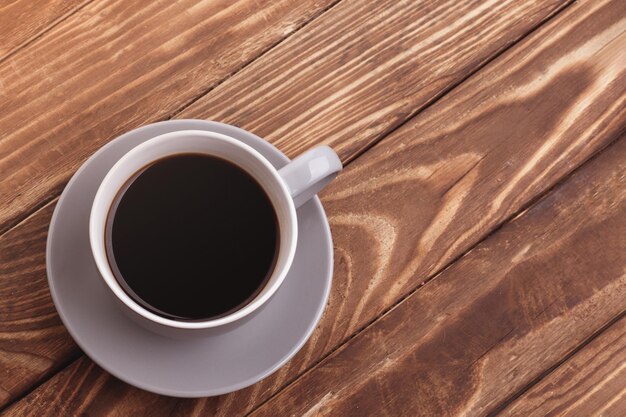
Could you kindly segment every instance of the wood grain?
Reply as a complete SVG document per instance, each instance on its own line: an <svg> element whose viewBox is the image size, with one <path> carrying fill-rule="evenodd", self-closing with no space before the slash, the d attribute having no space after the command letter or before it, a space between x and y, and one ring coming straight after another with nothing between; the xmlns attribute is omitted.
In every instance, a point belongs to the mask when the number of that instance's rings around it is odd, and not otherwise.
<svg viewBox="0 0 626 417"><path fill-rule="evenodd" d="M201 414L193 401L178 400L170 397L158 396L139 389L125 385L101 369L86 357L82 357L18 403L3 412L2 415L13 416L73 416L77 415L90 416L104 416L108 415L125 416L145 415L150 416L179 416L184 417L213 415L205 411ZM88 398L83 398L82 394L89 391L98 396L98 401L92 401Z"/></svg>
<svg viewBox="0 0 626 417"><path fill-rule="evenodd" d="M504 416L525 416L529 417L558 416L568 417L587 416L620 417L626 413L626 318L622 317L618 322L614 324L581 350L519 398L500 414Z"/></svg>
<svg viewBox="0 0 626 417"><path fill-rule="evenodd" d="M13 0L0 4L0 61L4 60L6 56L12 53L47 30L51 26L62 20L91 0L42 0L38 1L26 0Z"/></svg>
<svg viewBox="0 0 626 417"><path fill-rule="evenodd" d="M337 5L332 11L311 24L310 28L289 38L281 45L203 97L178 117L212 119L241 126L266 138L292 157L320 141L333 147L344 162L349 161L464 79L473 71L566 5L569 1L519 1L513 0L457 1L443 0L410 2L391 0L372 2L368 0L346 0Z"/></svg>
<svg viewBox="0 0 626 417"><path fill-rule="evenodd" d="M615 1L578 2L543 28L356 160L322 196L330 218L336 246L335 278L329 305L318 329L303 350L279 372L252 387L230 395L197 401L173 400L175 409L209 414L232 415L250 411L344 342L396 302L457 257L616 137L624 127L624 65L619 53L624 44L623 2ZM82 378L77 366L94 367L83 360L49 382L68 389L64 394L69 403L99 409L103 398L120 413L141 406L133 401L135 390L103 374L76 385ZM26 222L46 222L41 216L35 215ZM49 398L45 392L37 391L41 398ZM105 385L110 395L98 390ZM52 351L50 357L60 360ZM28 332L16 338L28 337Z"/></svg>
<svg viewBox="0 0 626 417"><path fill-rule="evenodd" d="M343 27L346 22L372 20L372 26L364 25L353 40L335 48L343 56L354 55L350 60L338 59L336 54L329 55L327 59L316 58L322 72L334 72L356 65L354 60L368 60L380 53L377 63L396 62L409 44L422 45L411 52L410 59L427 61L438 54L433 45L449 36L460 43L475 42L474 55L468 56L463 48L441 50L443 60L440 65L426 68L432 70L431 82L438 90L429 90L429 95L416 95L412 100L421 106L434 95L444 90L478 64L501 49L554 12L562 2L541 3L534 1L508 3L503 12L499 8L487 12L488 18L481 22L485 31L459 31L458 27L466 23L465 14L476 6L469 2L454 9L449 2L440 1L432 11L422 2L414 5L383 3L391 11L381 19L366 10L361 2L350 2L326 14L321 22L306 31L311 33L279 47L281 59L271 55L263 59L266 63L252 72L265 72L268 64L288 71L293 65L293 59L304 59L310 51L336 31L340 31L343 40L359 26L354 24ZM6 196L11 202L7 205L0 205L0 224L4 208L9 216L26 214L29 207L41 198L49 199L48 186L56 193L69 173L98 146L126 128L149 121L152 116L161 114L150 106L159 104L162 97L158 96L146 106L137 100L141 94L149 94L144 86L136 92L126 92L125 80L139 78L148 69L129 52L115 58L130 69L114 76L120 91L108 87L106 80L97 80L99 84L84 94L77 90L75 101L62 105L62 111L74 120L59 127L57 131L48 133L52 123L57 128L59 117L45 112L36 123L30 125L27 130L9 134L5 140L0 142L0 154L4 148L7 154L0 166L13 174L0 180L0 199ZM96 37L89 49L81 43L69 45L67 53L77 58L82 51L101 48L105 50L88 58L78 59L74 65L84 67L88 61L101 57L106 61L111 59L109 50L116 50L106 42L131 43L126 47L135 51L150 46L155 64L170 58L169 51L161 51L156 46L173 35L173 31L158 36L151 32L161 21L156 19L135 34L118 34L119 41L114 37ZM109 2L99 8L108 14L95 22L91 5L65 25L43 40L36 51L66 36L65 32L72 30L76 37L86 36L93 32L107 32L101 28L129 25L137 18L132 13L148 13L140 9L128 11L116 3ZM46 374L75 354L72 342L68 339L65 344L50 352L49 368L37 368L22 360L22 371L16 370L11 374L13 382L7 389L14 395L40 377ZM386 41L387 32L381 32L382 27L390 26L402 13L414 19L425 13L420 22L442 14L433 29L428 31L406 32L400 31L391 44ZM224 105L229 94L240 85L247 97L252 97L251 89L256 81L249 82L249 72L233 78L217 92ZM67 84L65 88L79 88L79 80L75 80L76 69L70 68L63 71L57 67L48 71L53 78L47 83L41 84L40 88L50 89L52 82ZM343 114L349 115L356 101L390 90L388 84L366 81L360 85L368 90L364 93L354 90L357 95L347 103ZM38 268L11 272L19 275L16 280L44 284L42 265ZM209 33L228 23L229 16L207 28L199 27L194 36L180 40L179 44L199 42L203 33ZM67 96L47 94L45 100L37 100L37 106L50 105L56 112L61 102L67 101ZM179 117L210 116L202 113L207 107L207 101L201 101ZM102 110L76 113L78 102L93 99ZM25 110L14 114L22 119L31 106L27 100L44 94L36 87L21 103ZM117 107L128 107L129 98L137 105L129 107L131 112L108 119L106 113ZM198 65L201 59L206 60L210 53L219 54L222 48L200 53L184 65ZM457 54L462 72L454 72L452 77L441 77L441 72L450 71L451 62ZM5 119L0 118L0 131L4 125L6 132L15 125L15 119L10 117ZM385 99L390 103L404 94L402 86L397 84L392 95ZM29 62L43 59L29 49L21 62ZM6 238L7 246L19 245L17 250L24 250L19 239ZM289 85L302 86L310 83L309 77L305 77ZM526 16L514 25L504 24L513 16ZM42 246L38 257L29 257L31 262L41 262L43 250ZM355 42L372 45L364 49L355 48ZM371 141L384 127L374 131L366 141ZM276 91L277 96L292 94L291 90L284 92ZM168 102L176 102L180 97L165 97ZM371 66L359 68L361 74L370 70ZM158 77L147 73L153 85ZM172 87L172 94L179 94L177 84ZM25 342L22 353L32 351ZM281 78L272 84L278 87L284 82ZM263 108L273 118L270 105ZM181 26L184 22L183 17L176 17L181 21L173 25ZM413 74L404 67L405 78ZM36 216L36 222L43 221L44 216ZM302 38L311 37L313 41L303 42ZM240 115L236 122L245 126ZM172 72L166 71L159 76L166 77ZM130 117L128 124L119 117ZM239 96L233 108L241 104ZM80 74L83 84L87 75ZM23 338L32 340L28 332ZM14 74L16 81L20 81L19 74ZM277 119L275 127L284 121ZM9 280L8 288L16 283ZM215 103L215 96L211 96L211 102ZM33 159L29 165L23 161ZM9 348L9 361L13 355ZM258 97L262 97L263 92L257 92ZM204 81L195 77L194 82ZM249 32L240 35L252 36ZM308 100L317 100L317 95ZM246 9L235 12L242 14ZM450 41L443 44L448 48ZM39 186L47 189L38 191Z"/></svg>
<svg viewBox="0 0 626 417"><path fill-rule="evenodd" d="M104 0L91 3L0 65L0 173L0 232L4 231L58 194L71 175L86 158L106 142L124 132L140 125L166 118L182 106L192 101L318 15L335 0L284 0L260 3L254 0L229 1L225 0L195 0L136 2Z"/></svg>
<svg viewBox="0 0 626 417"><path fill-rule="evenodd" d="M53 373L79 353L73 343L68 343L69 335L62 324L52 303L46 280L45 251L48 225L54 206L50 205L36 213L40 222L28 222L18 229L12 230L0 238L0 349L0 367L1 371L0 384L0 406L9 402L15 395L27 389L36 381ZM65 358L60 361L55 358Z"/></svg>
<svg viewBox="0 0 626 417"><path fill-rule="evenodd" d="M591 336L606 323L626 311L626 194L626 136L554 190L548 196L504 227L353 339L344 347L255 412L253 416L273 416L285 409L289 415L377 416L485 415ZM614 358L624 364L624 351Z"/></svg>

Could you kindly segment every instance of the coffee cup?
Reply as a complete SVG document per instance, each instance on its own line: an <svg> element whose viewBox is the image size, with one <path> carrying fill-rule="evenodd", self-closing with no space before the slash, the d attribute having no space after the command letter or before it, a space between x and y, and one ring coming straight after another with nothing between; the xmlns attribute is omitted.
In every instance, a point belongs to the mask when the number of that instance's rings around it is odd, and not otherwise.
<svg viewBox="0 0 626 417"><path fill-rule="evenodd" d="M253 148L224 134L197 130L185 130L168 133L148 140L129 151L111 168L100 184L92 205L89 222L89 236L92 253L103 282L124 312L137 323L155 332L174 337L203 336L223 330L253 316L276 292L287 276L294 258L298 237L298 225L297 208L313 197L336 176L343 166L334 151L326 146L318 146L302 154L280 169L276 169L269 161ZM276 250L272 265L263 284L252 297L231 311L214 317L203 317L192 320L168 316L141 302L132 291L120 281L120 271L111 259L111 249L107 250L107 224L111 222L112 208L129 185L144 170L159 161L181 155L201 155L226 161L244 171L262 188L275 214L277 225ZM226 278L235 282L243 277L234 276Z"/></svg>

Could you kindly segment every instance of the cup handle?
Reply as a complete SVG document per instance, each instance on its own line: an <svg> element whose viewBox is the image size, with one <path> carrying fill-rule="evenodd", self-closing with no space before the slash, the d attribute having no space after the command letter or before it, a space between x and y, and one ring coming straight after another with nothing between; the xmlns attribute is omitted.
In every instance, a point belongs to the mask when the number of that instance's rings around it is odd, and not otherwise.
<svg viewBox="0 0 626 417"><path fill-rule="evenodd" d="M300 155L278 171L279 174L286 184L297 208L306 202L333 180L342 169L342 164L336 153L329 147L324 145L316 147Z"/></svg>

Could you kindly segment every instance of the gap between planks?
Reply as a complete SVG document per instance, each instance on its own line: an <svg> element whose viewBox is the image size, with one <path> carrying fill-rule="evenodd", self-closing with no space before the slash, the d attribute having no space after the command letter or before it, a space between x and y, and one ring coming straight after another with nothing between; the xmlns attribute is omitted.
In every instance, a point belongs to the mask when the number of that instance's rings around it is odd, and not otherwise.
<svg viewBox="0 0 626 417"><path fill-rule="evenodd" d="M420 106L417 106L413 112L409 113L405 119L398 123L383 131L369 143L367 145L350 155L347 160L343 162L344 167L354 161L376 145L386 137L392 134L427 109L433 105L477 73L511 49L521 41L538 30L573 4L577 0L567 0L537 24L514 40L508 45L499 50L479 64L458 81L449 85Z"/></svg>
<svg viewBox="0 0 626 417"><path fill-rule="evenodd" d="M579 352L611 328L615 324L625 317L626 317L626 310L624 310L596 331L570 352L552 366L541 373L541 374L496 407L493 412L488 414L488 417L494 417L506 410L513 403L536 385L551 375L561 367L565 363L572 358Z"/></svg>
<svg viewBox="0 0 626 417"><path fill-rule="evenodd" d="M343 0L335 0L310 18L311 19L296 27L294 31L287 36L276 41L254 58L235 69L211 87L206 89L183 105L164 118L162 120L170 120L175 118L203 97L211 92L230 79L267 54L304 28L324 15L340 3Z"/></svg>
<svg viewBox="0 0 626 417"><path fill-rule="evenodd" d="M80 4L73 9L60 16L51 22L37 33L32 36L24 41L6 54L2 57L0 57L0 64L1 64L32 44L52 30L61 23L75 14L91 3L96 0L87 0L81 4Z"/></svg>

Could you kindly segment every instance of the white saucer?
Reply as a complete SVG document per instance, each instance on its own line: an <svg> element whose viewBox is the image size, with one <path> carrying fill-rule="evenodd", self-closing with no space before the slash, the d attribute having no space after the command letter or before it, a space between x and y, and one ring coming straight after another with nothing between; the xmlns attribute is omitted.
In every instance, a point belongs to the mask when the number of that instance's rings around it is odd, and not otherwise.
<svg viewBox="0 0 626 417"><path fill-rule="evenodd" d="M220 123L196 120L172 120L145 126L125 134L100 149L79 169L63 191L52 218L47 243L47 272L52 297L63 323L82 350L104 369L125 382L155 393L180 397L200 397L224 394L249 386L276 371L298 351L310 336L321 316L329 293L332 276L332 245L330 231L322 205L317 197L298 209L299 238L296 255L289 274L278 291L260 311L250 319L219 334L199 339L187 340L170 339L153 333L138 326L121 312L101 281L91 255L88 234L88 221L91 204L101 180L113 164L130 149L152 137L176 130L196 129L219 132L240 140L253 147L278 168L288 163L288 158L267 142L243 130Z"/></svg>

